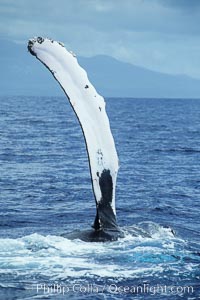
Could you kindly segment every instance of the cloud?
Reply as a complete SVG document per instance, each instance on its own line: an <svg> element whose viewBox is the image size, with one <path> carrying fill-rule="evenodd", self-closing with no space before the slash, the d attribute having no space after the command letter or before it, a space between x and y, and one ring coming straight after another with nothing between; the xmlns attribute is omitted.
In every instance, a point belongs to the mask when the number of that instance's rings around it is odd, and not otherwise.
<svg viewBox="0 0 200 300"><path fill-rule="evenodd" d="M73 25L85 26L87 25L98 31L113 31L117 30L134 31L149 31L189 33L200 30L191 14L187 14L183 15L179 10L174 9L179 3L179 7L185 7L187 3L199 3L193 0L187 1L154 0L150 1L144 0L106 0L78 0L74 1L54 0L49 0L37 1L33 1L18 0L17 2L12 0L2 0L0 9L1 21L6 24L12 26L14 35L15 31L14 26L18 26L21 31L21 36L26 35L26 28L20 28L20 21L24 21L27 25L34 23L36 30L39 24L45 28L49 25L49 31L52 30L51 25L54 25L54 30L57 34L58 25L65 27ZM192 4L186 7L195 7ZM195 11L198 16L197 11Z"/></svg>
<svg viewBox="0 0 200 300"><path fill-rule="evenodd" d="M64 41L66 45L79 55L90 56L101 54L105 54L113 56L119 59L156 70L172 73L183 73L194 76L200 77L200 44L199 40L200 28L199 24L200 14L200 0L194 0L121 0L54 0L32 1L20 0L16 1L12 0L1 0L0 13L0 38L20 41L24 41L33 36L41 35Z"/></svg>

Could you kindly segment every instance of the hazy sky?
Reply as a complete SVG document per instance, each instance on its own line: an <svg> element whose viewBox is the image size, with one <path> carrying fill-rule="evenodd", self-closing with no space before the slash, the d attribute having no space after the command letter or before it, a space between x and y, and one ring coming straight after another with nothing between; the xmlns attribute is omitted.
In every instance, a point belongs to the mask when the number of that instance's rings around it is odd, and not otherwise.
<svg viewBox="0 0 200 300"><path fill-rule="evenodd" d="M93 56L99 54L106 54L127 62L146 67L151 69L174 74L186 74L195 77L200 78L200 0L16 0L0 0L0 44L5 38L17 42L25 42L29 37L36 36L46 36L64 42L67 48L82 56Z"/></svg>

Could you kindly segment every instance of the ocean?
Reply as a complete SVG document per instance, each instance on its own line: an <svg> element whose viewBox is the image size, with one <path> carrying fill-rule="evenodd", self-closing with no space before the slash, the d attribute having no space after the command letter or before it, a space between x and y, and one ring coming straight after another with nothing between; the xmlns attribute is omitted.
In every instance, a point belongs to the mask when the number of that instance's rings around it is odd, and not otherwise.
<svg viewBox="0 0 200 300"><path fill-rule="evenodd" d="M200 299L200 110L200 101L189 99L134 99L112 98L106 99L106 106L120 161L120 168L117 182L116 199L117 217L118 223L125 233L125 237L113 242L97 243L89 243L78 240L69 240L62 237L63 233L90 228L95 218L95 203L91 185L87 156L81 129L71 108L65 97L22 97L0 97L0 300L23 299L174 299ZM146 231L146 236L134 235L135 228Z"/></svg>

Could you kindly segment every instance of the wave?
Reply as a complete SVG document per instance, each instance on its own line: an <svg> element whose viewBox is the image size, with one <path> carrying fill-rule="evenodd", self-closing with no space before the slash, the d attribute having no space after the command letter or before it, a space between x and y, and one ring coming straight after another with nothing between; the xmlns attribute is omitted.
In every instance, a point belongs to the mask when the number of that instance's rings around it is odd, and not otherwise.
<svg viewBox="0 0 200 300"><path fill-rule="evenodd" d="M191 148L185 147L178 147L176 148L158 148L154 150L156 152L173 153L191 154L193 154L200 153L200 149Z"/></svg>

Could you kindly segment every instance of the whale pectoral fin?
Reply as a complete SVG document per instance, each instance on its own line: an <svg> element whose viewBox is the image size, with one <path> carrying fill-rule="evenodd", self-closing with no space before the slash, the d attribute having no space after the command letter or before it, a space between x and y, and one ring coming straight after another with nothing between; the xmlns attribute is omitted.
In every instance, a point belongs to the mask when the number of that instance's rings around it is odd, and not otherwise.
<svg viewBox="0 0 200 300"><path fill-rule="evenodd" d="M106 236L114 233L115 238L118 234L118 227L116 222L115 209L115 190L117 174L119 166L117 153L108 118L105 107L105 102L102 96L99 95L93 85L89 80L86 72L79 64L77 60L73 54L65 49L62 43L46 38L39 37L28 40L28 51L33 55L49 70L60 85L68 99L73 109L81 127L85 141L88 157L92 183L93 190L96 203L97 211L96 217L94 223L94 235L99 237L106 232Z"/></svg>

